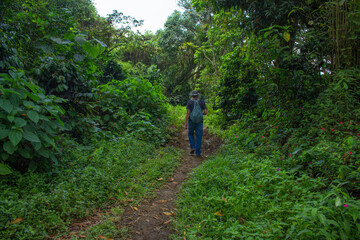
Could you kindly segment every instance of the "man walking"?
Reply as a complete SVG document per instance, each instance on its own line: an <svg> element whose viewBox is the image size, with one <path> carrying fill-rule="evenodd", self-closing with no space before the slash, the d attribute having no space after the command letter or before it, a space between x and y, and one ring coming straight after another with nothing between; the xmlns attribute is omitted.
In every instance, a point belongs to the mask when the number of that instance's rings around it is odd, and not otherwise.
<svg viewBox="0 0 360 240"><path fill-rule="evenodd" d="M195 90L190 93L191 98L188 102L186 107L187 111L185 122L185 128L188 129L188 134L190 145L191 150L190 154L196 153L196 157L201 157L201 147L203 131L203 115L207 115L207 110L205 102L199 98L200 93ZM196 133L196 143L195 139L194 132Z"/></svg>

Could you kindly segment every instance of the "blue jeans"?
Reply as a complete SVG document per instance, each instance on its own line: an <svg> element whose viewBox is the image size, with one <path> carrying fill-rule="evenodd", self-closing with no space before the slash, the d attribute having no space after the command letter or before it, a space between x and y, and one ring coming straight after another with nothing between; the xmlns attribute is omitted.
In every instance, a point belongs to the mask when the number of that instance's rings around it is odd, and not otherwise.
<svg viewBox="0 0 360 240"><path fill-rule="evenodd" d="M203 131L203 122L196 124L189 120L188 131L188 135L190 144L190 148L196 150L196 155L200 155L201 153L201 147ZM196 145L195 143L194 130L196 134Z"/></svg>

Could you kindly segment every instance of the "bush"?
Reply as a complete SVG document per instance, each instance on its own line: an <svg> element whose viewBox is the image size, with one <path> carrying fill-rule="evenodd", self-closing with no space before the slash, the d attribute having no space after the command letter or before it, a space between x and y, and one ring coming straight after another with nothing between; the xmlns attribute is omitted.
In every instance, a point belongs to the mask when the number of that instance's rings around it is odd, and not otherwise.
<svg viewBox="0 0 360 240"><path fill-rule="evenodd" d="M95 108L98 113L98 118L95 118L103 128L116 134L114 135L128 134L143 140L150 141L160 144L165 142L166 134L165 134L168 121L167 110L167 103L159 85L153 85L147 80L140 77L135 78L129 78L122 81L114 80L104 85L100 85L96 91L99 95L98 101L94 103Z"/></svg>
<svg viewBox="0 0 360 240"><path fill-rule="evenodd" d="M18 170L24 172L29 168L34 171L39 166L49 168L50 162L57 165L57 160L53 152L57 149L55 141L61 127L62 123L60 119L60 115L64 114L64 110L58 105L64 101L54 96L46 96L43 90L35 85L26 78L23 71L10 70L8 74L0 74L0 89L1 93L0 100L0 141L4 151L0 154L3 161ZM3 164L2 169L6 168Z"/></svg>

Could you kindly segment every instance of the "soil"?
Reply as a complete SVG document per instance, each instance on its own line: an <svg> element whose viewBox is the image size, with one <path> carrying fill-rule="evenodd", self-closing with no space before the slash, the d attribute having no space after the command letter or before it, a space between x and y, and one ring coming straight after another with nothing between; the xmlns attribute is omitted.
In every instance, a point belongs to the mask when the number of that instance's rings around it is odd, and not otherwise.
<svg viewBox="0 0 360 240"><path fill-rule="evenodd" d="M193 155L190 155L190 150L187 133L187 130L183 129L181 135L173 145L184 150L180 166L175 171L172 177L160 189L156 190L156 194L155 198L144 200L139 206L127 206L123 215L117 225L118 229L125 227L131 232L126 240L162 240L169 239L170 234L176 234L172 227L172 222L176 214L176 207L175 203L176 197L183 183L186 179L191 171L198 166L210 155L214 154L219 147L223 143L221 139L215 137L208 133L208 132L205 126L204 130L202 146L202 157L197 157ZM88 227L93 225L100 221L103 213L99 212L91 217L73 223L70 228L71 233L70 235L74 236L83 237L78 234Z"/></svg>

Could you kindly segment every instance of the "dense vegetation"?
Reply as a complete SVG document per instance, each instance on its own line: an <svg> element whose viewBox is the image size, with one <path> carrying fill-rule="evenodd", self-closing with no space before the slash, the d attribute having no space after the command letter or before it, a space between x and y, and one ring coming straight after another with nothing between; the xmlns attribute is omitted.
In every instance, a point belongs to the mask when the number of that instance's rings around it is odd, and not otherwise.
<svg viewBox="0 0 360 240"><path fill-rule="evenodd" d="M227 139L227 143L220 153L206 162L203 166L195 171L191 179L186 185L178 202L177 228L179 233L189 239L357 239L360 231L359 213L360 209L360 161L360 123L359 92L360 66L359 49L360 6L358 1L214 1L193 0L192 5L198 14L211 16L200 20L207 37L196 50L195 61L202 70L199 81L216 110L209 124ZM211 89L205 86L210 80L213 84Z"/></svg>
<svg viewBox="0 0 360 240"><path fill-rule="evenodd" d="M71 219L87 216L100 207L110 206L113 201L121 201L126 205L138 202L159 184L158 178L169 176L179 160L179 152L166 144L171 134L170 123L179 126L179 109L169 105L184 105L192 88L199 90L211 108L207 123L214 132L227 140L222 150L196 170L184 187L178 203L176 229L180 238L197 239L356 239L360 231L360 171L359 153L360 143L360 5L358 1L322 0L241 1L227 0L178 0L183 12L176 11L169 17L162 30L142 34L131 29L143 23L116 10L106 18L100 17L90 0L2 0L0 5L0 142L2 146L0 161L0 226L3 239L37 239L64 232ZM115 239L126 233L115 228L116 217L109 216L107 223L89 230L88 236L96 237L106 231ZM121 215L122 209L115 208L114 215Z"/></svg>
<svg viewBox="0 0 360 240"><path fill-rule="evenodd" d="M116 202L135 204L141 199L150 195L161 182L156 179L167 179L179 162L179 151L165 145L170 132L168 124L175 121L169 117L170 106L165 97L162 78L157 66L127 62L126 49L135 38L144 36L133 33L130 27L142 24L142 22L116 11L106 19L99 16L90 0L73 1L41 0L17 1L0 1L0 139L1 147L0 177L1 185L0 216L1 239L43 239L51 235L64 232L72 219L87 216L99 208L105 208ZM114 24L121 24L122 28L115 28Z"/></svg>

